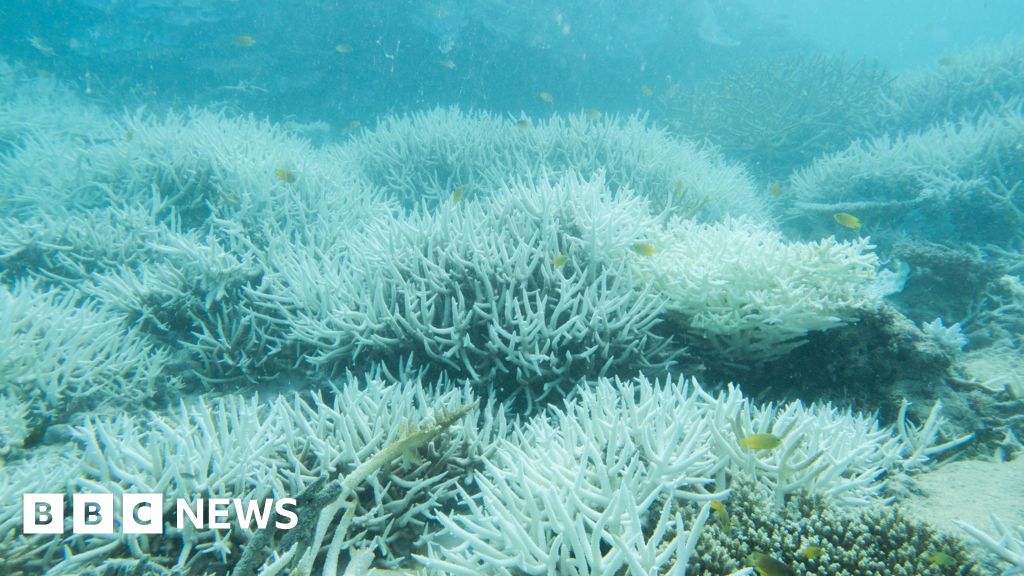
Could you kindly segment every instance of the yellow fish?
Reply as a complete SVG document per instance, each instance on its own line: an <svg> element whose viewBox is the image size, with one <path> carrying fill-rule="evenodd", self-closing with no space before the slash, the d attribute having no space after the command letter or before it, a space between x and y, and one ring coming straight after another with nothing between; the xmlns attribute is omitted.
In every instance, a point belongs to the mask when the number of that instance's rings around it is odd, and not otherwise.
<svg viewBox="0 0 1024 576"><path fill-rule="evenodd" d="M740 440L740 444L754 450L771 450L779 447L782 443L782 439L770 433L758 433L751 434Z"/></svg>
<svg viewBox="0 0 1024 576"><path fill-rule="evenodd" d="M546 91L541 91L538 96L541 100L547 103L554 103L554 98L552 94Z"/></svg>
<svg viewBox="0 0 1024 576"><path fill-rule="evenodd" d="M941 66L952 66L957 64L958 62L956 58L951 56L946 56L938 59L937 63Z"/></svg>
<svg viewBox="0 0 1024 576"><path fill-rule="evenodd" d="M716 500L711 502L711 509L715 512L716 522L723 531L728 532L731 527L730 517L727 509L724 503Z"/></svg>
<svg viewBox="0 0 1024 576"><path fill-rule="evenodd" d="M758 551L754 551L748 556L747 561L757 572L761 576L787 576L793 574L792 569L782 562L768 555Z"/></svg>
<svg viewBox="0 0 1024 576"><path fill-rule="evenodd" d="M940 567L951 567L956 565L956 560L950 555L944 552L939 551L935 551L928 556L929 562L935 566Z"/></svg>
<svg viewBox="0 0 1024 576"><path fill-rule="evenodd" d="M523 118L524 119L520 119L515 122L515 126L518 128L529 128L532 126L530 120Z"/></svg>
<svg viewBox="0 0 1024 576"><path fill-rule="evenodd" d="M809 560L813 560L818 558L824 554L824 550L820 547L811 545L808 545L799 551L800 555Z"/></svg>
<svg viewBox="0 0 1024 576"><path fill-rule="evenodd" d="M652 88L645 84L641 86L641 93L646 97L652 97L654 93Z"/></svg>
<svg viewBox="0 0 1024 576"><path fill-rule="evenodd" d="M340 43L334 46L334 51L340 54L348 54L353 52L353 48L348 44L344 43Z"/></svg>
<svg viewBox="0 0 1024 576"><path fill-rule="evenodd" d="M256 40L253 36L249 35L240 35L235 37L234 42L236 46L249 48L257 44Z"/></svg>
<svg viewBox="0 0 1024 576"><path fill-rule="evenodd" d="M567 263L569 259L568 255L562 254L558 254L553 258L552 262L553 266L556 270L561 268Z"/></svg>
<svg viewBox="0 0 1024 576"><path fill-rule="evenodd" d="M444 59L437 62L442 66L450 70L454 70L456 67L456 63L451 59Z"/></svg>
<svg viewBox="0 0 1024 576"><path fill-rule="evenodd" d="M344 128L342 130L342 134L346 134L353 131L358 129L361 127L361 123L357 120L351 120L349 124Z"/></svg>
<svg viewBox="0 0 1024 576"><path fill-rule="evenodd" d="M851 214L843 212L833 214L833 219L839 224L849 229L855 230L861 228L862 224L859 218Z"/></svg>
<svg viewBox="0 0 1024 576"><path fill-rule="evenodd" d="M585 109L584 112L585 116L592 121L600 121L602 117L602 113L600 111L593 109Z"/></svg>
<svg viewBox="0 0 1024 576"><path fill-rule="evenodd" d="M644 242L637 242L632 245L632 250L639 255L646 256L652 256L657 252L656 247L652 244Z"/></svg>
<svg viewBox="0 0 1024 576"><path fill-rule="evenodd" d="M452 205L455 205L459 203L463 197L465 193L465 189L462 185L455 188L455 189L452 195L451 200Z"/></svg>
<svg viewBox="0 0 1024 576"><path fill-rule="evenodd" d="M435 15L439 18L443 18L447 16L448 16L448 12L445 8L441 7L440 7L436 10Z"/></svg>
<svg viewBox="0 0 1024 576"><path fill-rule="evenodd" d="M682 199L685 195L685 184L681 181L677 180L675 183L674 191L676 199Z"/></svg>
<svg viewBox="0 0 1024 576"><path fill-rule="evenodd" d="M293 171L283 168L277 168L274 172L275 177L279 180L283 182L289 183L293 183L297 180L297 176Z"/></svg>
<svg viewBox="0 0 1024 576"><path fill-rule="evenodd" d="M773 197L777 198L782 196L783 190L782 184L778 182L773 182L770 187L770 191Z"/></svg>

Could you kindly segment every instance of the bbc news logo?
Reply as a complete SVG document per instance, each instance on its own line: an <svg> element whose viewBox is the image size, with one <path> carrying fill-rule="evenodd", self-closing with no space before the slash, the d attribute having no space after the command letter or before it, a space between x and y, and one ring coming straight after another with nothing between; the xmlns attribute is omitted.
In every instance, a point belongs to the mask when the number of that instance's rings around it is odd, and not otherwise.
<svg viewBox="0 0 1024 576"><path fill-rule="evenodd" d="M114 494L72 494L72 532L76 534L113 534L115 530L115 516L120 512L120 531L125 534L161 534L164 528L164 498L162 494L136 494L126 493L122 495L120 511L115 510ZM267 528L273 516L275 528L286 530L296 527L298 520L295 499L290 498L243 501L239 499L218 498L199 499L194 502L178 498L175 503L175 526L182 531L189 523L193 529L232 529L231 512L235 511L234 520L243 529ZM28 493L23 495L23 534L63 534L65 530L64 495L49 493Z"/></svg>

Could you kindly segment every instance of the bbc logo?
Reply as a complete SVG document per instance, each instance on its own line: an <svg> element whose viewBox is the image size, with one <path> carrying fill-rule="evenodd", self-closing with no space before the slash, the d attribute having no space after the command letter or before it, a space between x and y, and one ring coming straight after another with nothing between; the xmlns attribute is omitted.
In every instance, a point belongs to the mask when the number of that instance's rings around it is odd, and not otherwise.
<svg viewBox="0 0 1024 576"><path fill-rule="evenodd" d="M114 530L114 494L72 494L72 532L78 534L112 534ZM64 494L48 494L26 493L23 497L23 533L28 534L61 534L65 531L64 518ZM122 494L121 532L128 534L162 534L163 494L129 494Z"/></svg>
<svg viewBox="0 0 1024 576"><path fill-rule="evenodd" d="M244 501L239 499L213 498L205 500L200 498L193 504L185 499L177 499L175 504L177 529L184 529L188 523L195 529L231 529L231 509L235 511L234 520L239 526L248 530L251 524L260 529L266 528L272 516L276 519L273 525L279 529L291 529L297 525L296 499L290 498ZM162 494L141 494L123 493L121 498L119 531L125 534L161 534L164 528L164 499ZM111 534L115 532L115 505L113 493L72 494L72 532L76 534ZM23 497L23 534L63 534L65 530L65 499L63 494L41 493L25 493Z"/></svg>

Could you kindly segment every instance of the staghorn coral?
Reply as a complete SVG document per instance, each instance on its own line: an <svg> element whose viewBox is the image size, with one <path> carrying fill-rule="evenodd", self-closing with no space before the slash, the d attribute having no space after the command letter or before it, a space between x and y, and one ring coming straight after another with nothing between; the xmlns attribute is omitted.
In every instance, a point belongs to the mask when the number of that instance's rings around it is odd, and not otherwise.
<svg viewBox="0 0 1024 576"><path fill-rule="evenodd" d="M841 149L851 141L874 132L881 120L877 111L883 102L883 94L893 78L878 65L863 61L851 63L839 57L817 54L757 63L709 81L690 91L675 90L665 103L675 131L689 137L706 138L719 145L727 155L744 160L757 172L779 179L819 155Z"/></svg>
<svg viewBox="0 0 1024 576"><path fill-rule="evenodd" d="M338 158L367 181L369 188L378 189L410 209L424 204L433 207L447 200L457 186L463 186L468 197L493 195L514 181L541 186L548 179L573 171L588 180L602 173L611 190L630 189L660 205L669 204L680 213L710 222L729 216L746 216L763 221L767 214L765 204L756 194L750 178L742 167L725 161L714 149L669 136L665 131L649 126L643 117L591 119L581 114L538 121L507 119L481 112L464 113L455 108L438 110L382 119L375 130L362 133L337 151Z"/></svg>
<svg viewBox="0 0 1024 576"><path fill-rule="evenodd" d="M898 431L879 427L872 418L842 412L827 405L754 406L734 387L713 395L686 379L652 382L641 376L630 381L599 380L562 408L513 428L511 440L488 459L486 471L477 472L478 492L465 494L465 509L438 515L444 530L430 540L429 554L418 558L435 574L518 574L522 573L637 574L686 573L718 557L716 568L726 569L729 556L713 552L715 540L703 545L712 500L731 502L733 493L757 490L755 511L781 516L810 494L838 510L870 510L887 503L884 490L886 478L920 470L933 455L965 440L935 446L941 425L937 407L928 423L917 428L902 420ZM738 441L751 432L770 432L782 437L782 446L765 455L743 448ZM898 560L922 567L914 552L882 545L881 550L899 550ZM739 530L757 533L763 527L743 517ZM856 567L857 551L843 556L841 566Z"/></svg>
<svg viewBox="0 0 1024 576"><path fill-rule="evenodd" d="M21 281L12 288L0 287L0 392L29 405L31 417L41 421L64 421L79 412L123 405L129 402L144 403L151 401L162 389L177 387L174 378L163 373L169 359L168 351L147 342L137 330L123 328L117 318L96 304L71 293L54 290L39 290L31 281Z"/></svg>
<svg viewBox="0 0 1024 576"><path fill-rule="evenodd" d="M667 307L691 337L683 341L702 347L701 351L713 358L728 358L734 364L755 364L784 355L802 343L809 332L827 330L851 321L857 314L878 307L878 299L871 288L877 274L877 260L866 239L843 242L830 238L811 243L786 242L777 231L743 220L729 220L707 226L684 220L676 220L666 225L656 241L658 252L648 258L635 258L635 265L639 274L667 298Z"/></svg>
<svg viewBox="0 0 1024 576"><path fill-rule="evenodd" d="M554 399L569 393L579 378L631 371L643 366L655 369L666 367L675 353L669 340L657 332L664 300L635 279L629 267L631 248L657 223L642 200L622 192L613 198L600 179L587 182L570 175L553 185L517 186L489 200L448 205L437 211L385 219L369 224L345 252L344 266L310 272L299 258L268 274L263 315L281 318L312 364L330 372L379 361L393 365L410 357L416 365L489 386L501 396L518 396L529 405L552 394ZM309 298L311 273L325 277ZM553 263L559 254L568 258L562 267Z"/></svg>
<svg viewBox="0 0 1024 576"><path fill-rule="evenodd" d="M997 111L981 115L977 120L943 124L925 131L896 137L886 136L856 143L840 152L820 158L790 177L792 225L803 233L818 236L837 232L838 226L833 220L833 213L844 212L856 214L877 243L886 244L905 237L939 243L1015 246L1024 239L1018 231L1024 229L1024 194L1021 183L1024 179L1024 117L1021 113L1021 101L1014 101Z"/></svg>
<svg viewBox="0 0 1024 576"><path fill-rule="evenodd" d="M987 111L1001 107L1006 101L1024 96L1024 40L1010 36L997 43L983 44L968 50L942 57L936 66L898 76L886 93L885 114L889 126L899 130L924 129L934 124L956 119L978 118Z"/></svg>
<svg viewBox="0 0 1024 576"><path fill-rule="evenodd" d="M32 481L25 476L27 467L41 463L33 459L0 470L0 485L28 492L112 492L119 503L121 493L163 493L165 527L162 534L39 535L17 540L11 533L21 506L0 506L0 539L5 551L0 566L6 573L49 571L54 574L95 572L104 574L128 566L157 573L224 573L249 556L249 571L259 567L288 536L237 527L222 531L174 527L174 499L215 498L259 499L331 493L335 485L345 485L352 541L374 551L381 565L394 565L422 542L424 528L432 522L431 509L451 505L459 496L456 479L472 487L471 473L483 457L495 449L494 440L505 435L505 420L491 408L477 408L469 391L449 388L446 392L431 392L415 380L389 386L374 378L361 382L351 379L329 399L320 394L282 396L269 401L233 396L188 402L165 414L91 418L74 429L75 442L53 459L59 475ZM314 511L299 509L305 527L315 527ZM313 556L326 550L330 542L311 547ZM339 551L333 548L331 562L338 562ZM292 540L305 534L296 527ZM337 523L328 518L323 531Z"/></svg>
<svg viewBox="0 0 1024 576"><path fill-rule="evenodd" d="M991 520L996 532L994 536L982 531L967 523L957 522L959 526L989 553L994 560L993 565L1003 568L1002 575L1007 576L1024 573L1024 526L1009 527L993 513Z"/></svg>

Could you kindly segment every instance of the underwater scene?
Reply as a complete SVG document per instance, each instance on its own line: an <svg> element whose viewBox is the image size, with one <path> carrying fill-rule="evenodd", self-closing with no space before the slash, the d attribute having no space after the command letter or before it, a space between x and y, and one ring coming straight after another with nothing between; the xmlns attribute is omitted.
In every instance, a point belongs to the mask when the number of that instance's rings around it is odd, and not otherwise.
<svg viewBox="0 0 1024 576"><path fill-rule="evenodd" d="M1024 10L1014 0L907 2L816 0L267 0L0 0L0 574L120 576L251 575L460 575L887 576L1024 574Z"/></svg>

